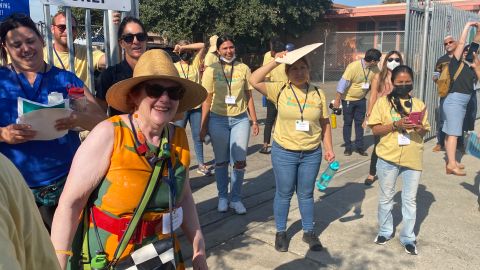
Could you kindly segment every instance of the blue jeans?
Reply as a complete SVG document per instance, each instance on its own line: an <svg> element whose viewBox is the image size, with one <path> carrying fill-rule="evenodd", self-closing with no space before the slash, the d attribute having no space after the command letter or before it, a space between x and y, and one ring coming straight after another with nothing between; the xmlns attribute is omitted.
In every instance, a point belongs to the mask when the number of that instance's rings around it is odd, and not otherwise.
<svg viewBox="0 0 480 270"><path fill-rule="evenodd" d="M248 116L246 112L236 116L223 116L210 112L208 127L216 162L215 171L215 175L219 198L228 199L228 187L229 181L228 177L229 163L233 167L231 175L231 201L236 202L241 200L241 189L246 168L241 166L237 168L236 162L245 162L246 160L248 143L250 134L250 124Z"/></svg>
<svg viewBox="0 0 480 270"><path fill-rule="evenodd" d="M275 176L276 188L273 207L277 232L286 231L286 227L290 204L294 191L297 193L298 203L302 220L302 226L304 231L314 231L314 200L313 195L315 180L320 166L322 155L321 147L311 151L291 151L283 148L273 140L271 155L273 171Z"/></svg>
<svg viewBox="0 0 480 270"><path fill-rule="evenodd" d="M416 237L414 233L414 228L416 220L416 200L417 190L422 172L404 167L398 165L384 160L382 158L378 158L377 165L377 175L379 179L379 197L378 216L379 230L378 235L386 237L388 239L392 237L393 233L393 221L392 212L396 181L398 176L402 176L402 190L401 194L402 204L402 215L403 227L400 233L400 242L404 245L414 243Z"/></svg>
<svg viewBox="0 0 480 270"><path fill-rule="evenodd" d="M182 120L175 121L175 125L185 128L188 122L190 122L191 129L192 135L192 139L194 143L194 148L196 156L197 162L200 165L204 165L203 143L200 139L199 132L200 134L200 129L202 109L199 108L186 111Z"/></svg>
<svg viewBox="0 0 480 270"><path fill-rule="evenodd" d="M357 150L364 150L364 146L363 141L364 130L362 124L365 118L366 108L366 99L364 98L357 101L350 101L342 100L343 113L344 117L343 136L345 144L345 149L348 149L352 150L351 134L352 132L352 123L355 122L355 146Z"/></svg>

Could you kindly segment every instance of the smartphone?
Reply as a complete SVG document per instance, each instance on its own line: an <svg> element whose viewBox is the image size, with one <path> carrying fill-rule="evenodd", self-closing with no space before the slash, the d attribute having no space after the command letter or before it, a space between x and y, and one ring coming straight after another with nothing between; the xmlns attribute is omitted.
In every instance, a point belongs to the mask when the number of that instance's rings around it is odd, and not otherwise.
<svg viewBox="0 0 480 270"><path fill-rule="evenodd" d="M408 120L413 124L420 124L422 122L423 118L424 112L410 112Z"/></svg>
<svg viewBox="0 0 480 270"><path fill-rule="evenodd" d="M474 62L474 58L473 53L476 53L477 55L479 48L479 44L474 42L471 43L466 56L465 59L468 62L472 63Z"/></svg>

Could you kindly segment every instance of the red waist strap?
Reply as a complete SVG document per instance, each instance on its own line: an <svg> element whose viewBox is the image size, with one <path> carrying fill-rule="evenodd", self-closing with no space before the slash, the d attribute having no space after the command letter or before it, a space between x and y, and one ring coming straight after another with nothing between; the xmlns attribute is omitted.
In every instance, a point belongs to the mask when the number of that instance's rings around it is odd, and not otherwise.
<svg viewBox="0 0 480 270"><path fill-rule="evenodd" d="M96 226L110 233L114 234L118 236L118 240L119 242L127 228L131 218L120 218L112 217L102 211L95 206L92 207L92 208ZM162 231L162 217L156 220L150 221L140 220L129 242L132 243L141 244L144 238L154 235L157 233ZM90 216L90 220L92 223L92 219Z"/></svg>

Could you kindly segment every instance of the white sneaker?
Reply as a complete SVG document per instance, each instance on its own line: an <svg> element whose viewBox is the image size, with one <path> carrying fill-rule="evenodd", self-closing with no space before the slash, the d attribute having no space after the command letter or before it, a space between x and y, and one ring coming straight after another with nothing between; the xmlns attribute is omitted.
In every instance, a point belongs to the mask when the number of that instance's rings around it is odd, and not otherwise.
<svg viewBox="0 0 480 270"><path fill-rule="evenodd" d="M228 208L228 199L223 198L219 198L217 210L219 212L227 212Z"/></svg>
<svg viewBox="0 0 480 270"><path fill-rule="evenodd" d="M246 214L247 211L245 207L241 201L237 201L239 202L230 202L230 208L234 209L236 213L236 214L243 215L241 214Z"/></svg>

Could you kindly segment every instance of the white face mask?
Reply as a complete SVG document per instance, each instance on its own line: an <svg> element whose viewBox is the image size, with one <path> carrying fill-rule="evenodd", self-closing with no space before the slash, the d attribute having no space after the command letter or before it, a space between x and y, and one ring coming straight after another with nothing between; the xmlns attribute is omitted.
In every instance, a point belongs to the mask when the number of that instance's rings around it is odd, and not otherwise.
<svg viewBox="0 0 480 270"><path fill-rule="evenodd" d="M233 62L236 58L236 55L234 55L231 59L227 59L222 56L220 56L220 60L229 64Z"/></svg>
<svg viewBox="0 0 480 270"><path fill-rule="evenodd" d="M400 65L400 63L395 61L390 61L392 62L387 62L387 68L392 71L394 69L398 66Z"/></svg>

